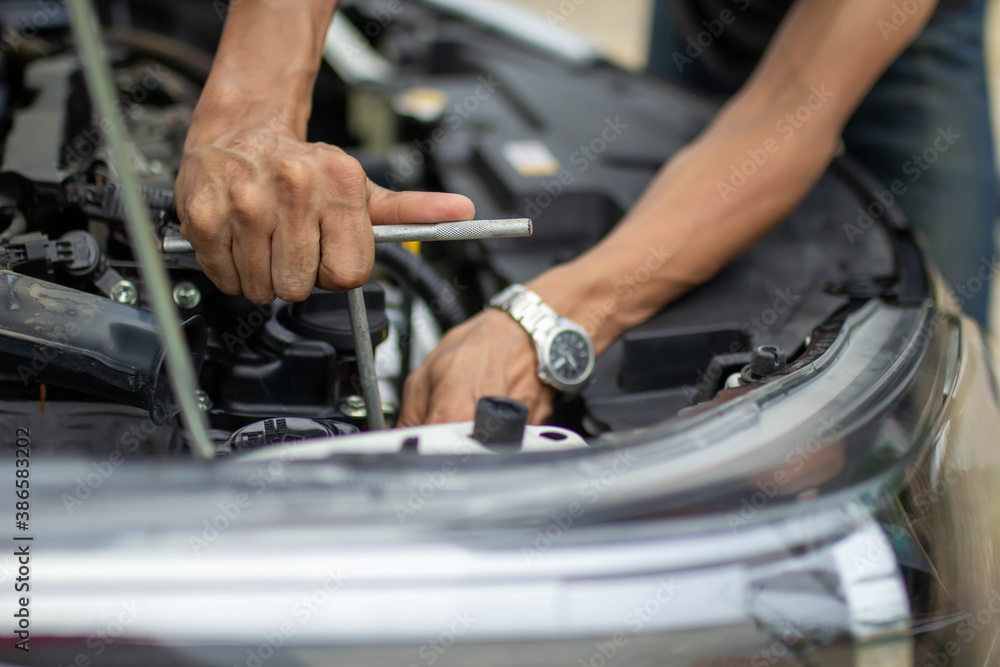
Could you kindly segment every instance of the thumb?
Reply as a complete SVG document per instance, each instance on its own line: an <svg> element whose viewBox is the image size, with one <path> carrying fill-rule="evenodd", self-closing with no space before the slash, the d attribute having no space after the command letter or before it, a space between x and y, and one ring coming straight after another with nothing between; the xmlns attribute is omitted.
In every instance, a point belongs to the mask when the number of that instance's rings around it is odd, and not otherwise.
<svg viewBox="0 0 1000 667"><path fill-rule="evenodd" d="M456 194L407 191L403 192L390 191L369 181L368 210L372 225L420 223L433 223L437 222L471 220L475 215L475 208L471 200L464 196Z"/></svg>

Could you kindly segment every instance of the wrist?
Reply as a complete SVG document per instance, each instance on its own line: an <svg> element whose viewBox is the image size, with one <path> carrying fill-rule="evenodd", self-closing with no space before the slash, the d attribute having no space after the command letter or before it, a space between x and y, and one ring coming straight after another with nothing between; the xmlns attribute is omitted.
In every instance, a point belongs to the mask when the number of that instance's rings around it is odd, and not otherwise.
<svg viewBox="0 0 1000 667"><path fill-rule="evenodd" d="M306 128L311 109L311 98L300 96L288 95L287 91L271 87L264 89L223 82L207 86L200 97L192 117L185 144L186 148L213 142L228 134L265 130L305 141Z"/></svg>
<svg viewBox="0 0 1000 667"><path fill-rule="evenodd" d="M273 0L243 0L233 4L225 23L222 36L211 71L193 116L189 136L192 143L210 142L230 132L263 129L279 132L305 141L306 127L311 111L312 95L322 58L323 45L335 3L331 0L315 0L294 11Z"/></svg>
<svg viewBox="0 0 1000 667"><path fill-rule="evenodd" d="M592 340L596 354L600 354L608 347L626 330L638 322L621 303L613 302L614 283L601 275L581 269L574 264L556 266L525 285L538 294L544 302L559 314L572 320L584 328Z"/></svg>

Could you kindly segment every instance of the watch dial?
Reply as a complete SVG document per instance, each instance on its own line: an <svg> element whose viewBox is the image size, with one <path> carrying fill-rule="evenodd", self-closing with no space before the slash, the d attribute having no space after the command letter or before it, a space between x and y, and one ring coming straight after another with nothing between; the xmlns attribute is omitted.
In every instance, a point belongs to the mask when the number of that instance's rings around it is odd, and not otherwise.
<svg viewBox="0 0 1000 667"><path fill-rule="evenodd" d="M561 379L570 383L580 379L587 369L591 358L590 350L584 337L575 331L563 331L556 336L551 344L549 352L549 367Z"/></svg>

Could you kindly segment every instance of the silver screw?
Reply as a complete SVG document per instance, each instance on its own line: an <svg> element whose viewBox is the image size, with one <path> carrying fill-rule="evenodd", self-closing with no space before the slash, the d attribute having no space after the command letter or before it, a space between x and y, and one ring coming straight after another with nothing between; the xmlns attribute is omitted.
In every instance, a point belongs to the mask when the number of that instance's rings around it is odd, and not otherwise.
<svg viewBox="0 0 1000 667"><path fill-rule="evenodd" d="M340 406L340 412L350 418L365 418L367 415L364 399L360 396L356 395L350 395L344 399Z"/></svg>
<svg viewBox="0 0 1000 667"><path fill-rule="evenodd" d="M212 409L213 403L206 391L200 390L195 391L195 395L199 409L206 412Z"/></svg>
<svg viewBox="0 0 1000 667"><path fill-rule="evenodd" d="M113 285L110 291L110 296L112 300L120 304L127 305L135 305L138 301L138 291L136 287L131 281L125 280L120 280Z"/></svg>
<svg viewBox="0 0 1000 667"><path fill-rule="evenodd" d="M186 281L182 281L175 286L173 290L173 299L176 305L183 309L191 309L197 307L200 303L203 296L197 286L190 282Z"/></svg>

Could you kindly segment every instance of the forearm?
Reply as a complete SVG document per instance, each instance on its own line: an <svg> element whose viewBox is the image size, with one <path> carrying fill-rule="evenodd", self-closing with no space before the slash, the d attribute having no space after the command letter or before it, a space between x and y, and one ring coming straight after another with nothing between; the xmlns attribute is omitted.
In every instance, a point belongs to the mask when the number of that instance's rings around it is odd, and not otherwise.
<svg viewBox="0 0 1000 667"><path fill-rule="evenodd" d="M304 140L311 107L312 91L321 61L324 41L337 0L308 0L294 4L277 0L237 0L231 6L210 75L197 105L188 137L189 143L197 143L229 128L255 124L282 131Z"/></svg>
<svg viewBox="0 0 1000 667"><path fill-rule="evenodd" d="M783 103L740 97L733 100L701 137L665 165L632 210L603 242L579 258L538 278L531 286L546 294L554 307L587 328L600 352L625 330L644 321L686 291L707 280L769 230L775 221L784 218L811 188L837 149L837 133L819 119L824 110L818 96L807 89L787 94ZM811 94L816 122L798 123L793 114L803 105L807 106ZM792 113L793 126L785 116Z"/></svg>
<svg viewBox="0 0 1000 667"><path fill-rule="evenodd" d="M630 327L642 322L687 290L707 280L781 220L798 204L821 174L835 152L841 130L878 77L918 33L935 8L935 0L920 4L918 13L900 27L887 31L895 0L797 0L753 76L702 135L663 168L635 207L603 242L575 261L542 275L531 284L555 309L588 327L599 352Z"/></svg>
<svg viewBox="0 0 1000 667"><path fill-rule="evenodd" d="M360 163L340 148L325 143L305 141L312 94L336 0L233 0L211 73L197 105L185 143L174 190L181 233L193 244L195 257L209 279L226 295L244 294L251 302L265 304L277 298L295 302L307 299L314 289L345 290L363 286L372 271L374 256L373 225L418 223L473 218L475 209L466 197L422 192L391 192L370 181Z"/></svg>

